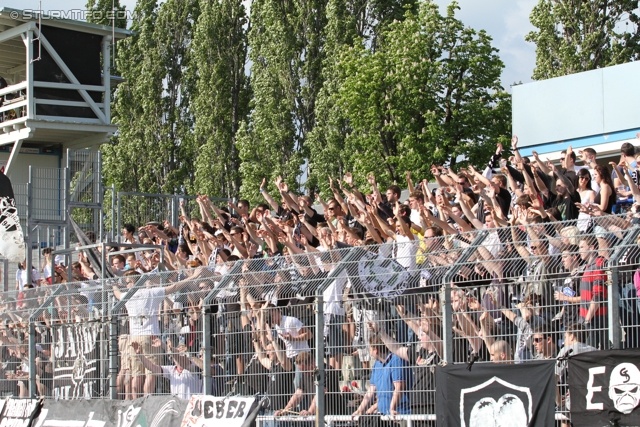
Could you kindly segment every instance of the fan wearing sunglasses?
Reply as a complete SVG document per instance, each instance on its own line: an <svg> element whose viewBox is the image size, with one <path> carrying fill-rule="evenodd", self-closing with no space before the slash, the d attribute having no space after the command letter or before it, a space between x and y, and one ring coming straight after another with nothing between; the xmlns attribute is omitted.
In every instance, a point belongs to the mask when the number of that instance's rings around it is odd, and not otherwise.
<svg viewBox="0 0 640 427"><path fill-rule="evenodd" d="M554 359L557 354L557 348L553 338L552 334L547 331L545 327L536 327L534 331L532 338L532 343L536 353L535 355L535 359Z"/></svg>

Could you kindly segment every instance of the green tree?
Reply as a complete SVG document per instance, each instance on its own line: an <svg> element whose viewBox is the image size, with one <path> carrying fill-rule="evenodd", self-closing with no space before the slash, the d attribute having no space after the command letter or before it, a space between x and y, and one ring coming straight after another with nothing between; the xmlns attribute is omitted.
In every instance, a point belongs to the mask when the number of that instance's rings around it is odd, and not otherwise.
<svg viewBox="0 0 640 427"><path fill-rule="evenodd" d="M491 38L483 31L476 32L455 18L456 2L450 5L445 16L440 15L438 6L429 1L421 4L418 13L407 12L405 21L392 23L383 35L377 50L373 52L363 43L345 52L341 62L346 78L340 90L340 103L350 128L342 156L346 168L354 172L361 182L368 172L374 172L384 182L400 181L406 170L412 171L423 177L428 175L431 163L456 163L460 156L477 165L487 159L496 142L510 133L510 102L499 81L503 65L491 43Z"/></svg>
<svg viewBox="0 0 640 427"><path fill-rule="evenodd" d="M90 12L87 16L87 22L108 26L113 26L123 29L127 27L126 7L121 5L119 0L88 0L86 6L86 10Z"/></svg>
<svg viewBox="0 0 640 427"><path fill-rule="evenodd" d="M260 184L265 176L271 184L276 176L282 175L292 189L297 190L301 167L307 155L306 138L315 125L315 106L318 93L322 87L322 69L324 30L326 23L326 2L322 0L255 0L251 7L251 27L249 35L253 98L251 104L251 113L247 124L242 126L238 138L238 145L241 161L242 184L241 195L256 201Z"/></svg>
<svg viewBox="0 0 640 427"><path fill-rule="evenodd" d="M529 33L525 39L536 44L536 65L532 78L536 81L628 62L638 59L640 52L640 30L637 0L595 0L591 1L573 0L540 0L530 15L530 21L538 29Z"/></svg>
<svg viewBox="0 0 640 427"><path fill-rule="evenodd" d="M245 70L247 63L247 42L248 20L242 0L233 0L220 2L205 0L201 2L201 13L196 26L193 44L194 71L196 75L196 88L192 102L195 119L195 135L199 148L195 163L195 187L198 192L218 197L222 196L233 197L238 195L240 190L239 159L236 143L236 135L240 125L245 120L248 113L250 94L249 78Z"/></svg>
<svg viewBox="0 0 640 427"><path fill-rule="evenodd" d="M133 36L120 42L117 61L117 65L126 81L117 87L114 103L114 122L120 126L118 136L103 148L105 177L108 184L115 183L120 191L160 192L170 193L181 192L191 185L194 175L195 141L193 135L193 118L190 109L190 97L194 84L193 73L189 73L192 27L198 16L198 5L196 0L169 0L158 7L156 0L140 0L134 13L137 17L132 26Z"/></svg>
<svg viewBox="0 0 640 427"><path fill-rule="evenodd" d="M326 55L323 61L323 86L316 101L316 125L308 136L307 145L309 149L308 179L305 185L307 191L312 192L321 189L325 194L328 190L328 177L340 177L345 172L343 154L345 140L349 130L348 122L338 102L340 89L344 83L346 75L341 64L342 52L361 42L369 46L370 50L375 51L386 28L394 21L403 21L406 10L416 10L417 4L416 0L381 0L377 1L359 0L330 0L327 5L327 24L325 32L325 48Z"/></svg>

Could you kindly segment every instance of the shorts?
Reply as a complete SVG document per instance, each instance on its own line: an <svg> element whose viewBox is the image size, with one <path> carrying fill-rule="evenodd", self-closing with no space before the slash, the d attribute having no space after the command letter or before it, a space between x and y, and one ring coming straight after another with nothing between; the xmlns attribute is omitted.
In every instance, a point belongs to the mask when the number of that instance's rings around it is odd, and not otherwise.
<svg viewBox="0 0 640 427"><path fill-rule="evenodd" d="M128 365L132 376L138 376L147 374L151 374L151 370L146 370L140 359L131 346L131 343L136 342L140 345L142 354L153 363L157 365L161 365L161 356L162 347L152 347L151 343L152 341L152 336L129 336L127 351L123 355L123 367Z"/></svg>
<svg viewBox="0 0 640 427"><path fill-rule="evenodd" d="M129 357L125 357L128 355L130 348L130 338L128 334L123 334L118 337L118 349L121 356L120 371L130 370L130 362Z"/></svg>

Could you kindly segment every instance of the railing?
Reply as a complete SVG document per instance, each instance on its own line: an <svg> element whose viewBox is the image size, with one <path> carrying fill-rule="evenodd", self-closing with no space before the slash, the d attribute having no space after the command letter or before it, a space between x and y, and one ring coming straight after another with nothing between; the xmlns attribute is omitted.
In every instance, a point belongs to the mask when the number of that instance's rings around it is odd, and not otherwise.
<svg viewBox="0 0 640 427"><path fill-rule="evenodd" d="M263 395L268 403L258 421L288 420L300 422L318 417L342 426L353 418L374 416L369 406L361 403L376 394L384 416L380 385L376 393L369 392L374 362L387 360L390 351L397 356L397 379L405 383L397 415L414 425L433 421L435 410L435 368L438 363L523 363L534 358L548 358L553 364L567 333L595 348L638 348L640 328L635 276L640 264L639 227L618 216L595 218L587 234L580 234L574 222L535 224L417 240L409 243L362 246L306 253L285 238L285 254L186 270L140 275L129 273L121 278L42 287L21 292L19 305L5 297L0 316L1 354L6 365L0 381L3 392L52 398L98 398L129 399L149 393L164 394ZM563 402L566 392L565 371L560 367L557 420L568 416Z"/></svg>
<svg viewBox="0 0 640 427"><path fill-rule="evenodd" d="M199 208L195 202L196 196L145 193L135 192L116 192L116 197L112 203L112 213L111 217L115 222L112 227L115 236L121 231L123 226L128 223L142 225L152 222L163 223L165 220L175 227L179 226L180 208L182 203L187 214L194 217L199 215ZM224 206L232 199L222 198L210 198L213 203L220 206Z"/></svg>
<svg viewBox="0 0 640 427"><path fill-rule="evenodd" d="M10 125L15 121L27 116L28 111L27 110L29 105L25 91L27 88L27 81L8 86L0 90L0 131L4 132L1 127Z"/></svg>

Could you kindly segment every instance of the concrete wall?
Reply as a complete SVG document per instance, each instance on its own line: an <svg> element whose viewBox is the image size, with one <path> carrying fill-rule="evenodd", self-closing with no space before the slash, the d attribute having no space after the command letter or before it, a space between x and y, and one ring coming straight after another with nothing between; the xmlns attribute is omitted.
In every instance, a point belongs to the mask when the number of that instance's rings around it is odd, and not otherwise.
<svg viewBox="0 0 640 427"><path fill-rule="evenodd" d="M640 130L640 61L517 86L513 86L513 131L519 138L519 147L537 146L554 143L561 143L590 137L591 143L620 141L635 137L635 132Z"/></svg>

